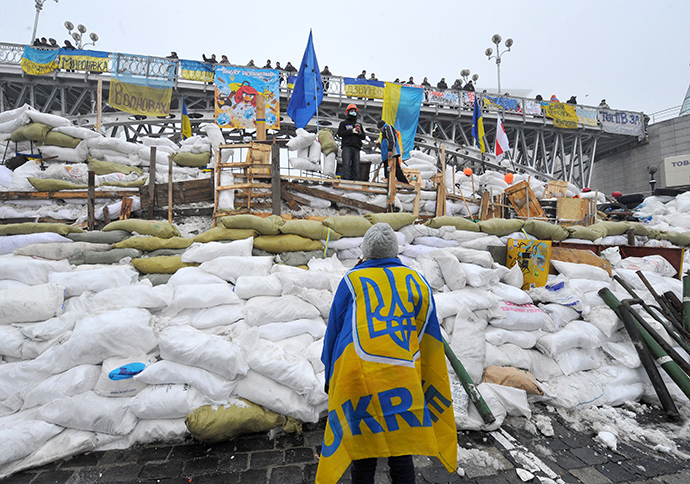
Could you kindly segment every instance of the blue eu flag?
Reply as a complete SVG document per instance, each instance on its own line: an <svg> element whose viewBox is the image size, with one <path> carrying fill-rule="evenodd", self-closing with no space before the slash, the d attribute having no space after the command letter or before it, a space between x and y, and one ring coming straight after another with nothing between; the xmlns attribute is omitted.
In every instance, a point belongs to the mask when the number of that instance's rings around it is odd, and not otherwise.
<svg viewBox="0 0 690 484"><path fill-rule="evenodd" d="M295 82L293 92L287 110L287 112L294 122L296 128L304 128L315 114L323 98L323 87L319 67L314 49L311 30L308 42L299 70L297 78Z"/></svg>

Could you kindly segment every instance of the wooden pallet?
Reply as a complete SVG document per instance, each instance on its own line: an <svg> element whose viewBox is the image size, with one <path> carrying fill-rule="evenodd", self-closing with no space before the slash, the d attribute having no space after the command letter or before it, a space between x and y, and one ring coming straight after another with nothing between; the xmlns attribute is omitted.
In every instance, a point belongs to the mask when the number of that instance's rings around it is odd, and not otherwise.
<svg viewBox="0 0 690 484"><path fill-rule="evenodd" d="M596 212L596 199L562 198L564 199L558 199L556 205L557 223L566 226L581 225L588 226L595 222Z"/></svg>
<svg viewBox="0 0 690 484"><path fill-rule="evenodd" d="M528 219L548 219L537 198L529 186L528 182L524 180L514 185L509 187L505 190L505 194L517 214L519 218Z"/></svg>

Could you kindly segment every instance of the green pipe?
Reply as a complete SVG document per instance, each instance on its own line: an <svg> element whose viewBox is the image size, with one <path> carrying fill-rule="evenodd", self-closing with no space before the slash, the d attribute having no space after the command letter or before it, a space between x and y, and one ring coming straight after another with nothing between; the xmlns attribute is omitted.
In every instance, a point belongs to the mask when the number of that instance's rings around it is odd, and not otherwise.
<svg viewBox="0 0 690 484"><path fill-rule="evenodd" d="M690 398L690 378L668 354L663 349L654 339L638 322L633 319L634 325L638 330L646 346L649 350L656 361L666 372L688 398ZM603 288L598 293L610 308L614 310L625 323L625 319L621 315L620 308L622 304L609 289ZM626 328L630 332L630 328L626 324Z"/></svg>
<svg viewBox="0 0 690 484"><path fill-rule="evenodd" d="M444 352L470 399L477 409L485 424L490 424L496 421L495 417L481 395L464 367L451 348L447 341L443 337Z"/></svg>
<svg viewBox="0 0 690 484"><path fill-rule="evenodd" d="M617 282L644 308L647 313L663 326L667 332L684 350L690 354L690 346L682 336L676 332L675 328L666 323L662 318L658 316L646 302L640 298L628 283L617 275L613 275L613 279Z"/></svg>
<svg viewBox="0 0 690 484"><path fill-rule="evenodd" d="M685 275L687 276L683 276L683 326L686 331L690 331L690 276Z"/></svg>

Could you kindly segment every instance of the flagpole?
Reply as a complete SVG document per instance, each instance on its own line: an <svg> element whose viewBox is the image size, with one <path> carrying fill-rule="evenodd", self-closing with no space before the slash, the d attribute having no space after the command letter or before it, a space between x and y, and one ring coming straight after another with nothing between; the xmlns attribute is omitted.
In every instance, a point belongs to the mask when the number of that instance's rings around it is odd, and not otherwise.
<svg viewBox="0 0 690 484"><path fill-rule="evenodd" d="M315 88L315 98L314 100L316 104L316 114L317 134L319 130L319 116L318 112L319 108L318 97L318 88L316 84L316 76L315 69L312 69L313 73L312 71L313 80ZM322 85L321 90L323 87Z"/></svg>

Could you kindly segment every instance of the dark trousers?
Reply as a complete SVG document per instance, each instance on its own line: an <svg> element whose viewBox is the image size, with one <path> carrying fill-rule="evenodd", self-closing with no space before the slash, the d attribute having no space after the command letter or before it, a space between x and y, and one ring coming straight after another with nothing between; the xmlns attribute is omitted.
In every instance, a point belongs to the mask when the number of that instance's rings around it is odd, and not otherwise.
<svg viewBox="0 0 690 484"><path fill-rule="evenodd" d="M392 484L415 484L415 473L412 455L406 455L404 456L394 456L388 458L388 462ZM353 460L351 468L351 476L352 484L374 484L374 480L377 463L377 458L367 458L369 459Z"/></svg>
<svg viewBox="0 0 690 484"><path fill-rule="evenodd" d="M409 182L402 170L400 163L400 156L395 156L396 173L395 173L397 181L402 183L409 184ZM384 167L384 174L386 179L388 179L388 161L383 161Z"/></svg>
<svg viewBox="0 0 690 484"><path fill-rule="evenodd" d="M349 146L342 146L342 162L341 179L352 180L359 180L360 149Z"/></svg>

